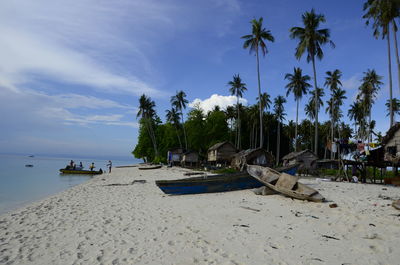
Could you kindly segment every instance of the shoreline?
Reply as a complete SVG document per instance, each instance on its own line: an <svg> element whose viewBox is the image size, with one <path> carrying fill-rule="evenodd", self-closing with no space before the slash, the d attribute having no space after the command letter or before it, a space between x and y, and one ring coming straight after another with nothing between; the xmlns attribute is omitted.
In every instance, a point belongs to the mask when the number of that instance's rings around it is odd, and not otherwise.
<svg viewBox="0 0 400 265"><path fill-rule="evenodd" d="M155 185L154 180L184 178L183 173L191 170L174 167L145 171L134 168L114 168L111 174L99 175L85 182L11 212L0 215L0 263L27 264L197 264L368 264L395 264L400 257L396 247L400 242L400 212L390 206L392 200L400 198L399 188L379 185L319 181L314 179L300 179L304 183L310 185L326 197L329 203L316 203L294 200L278 195L262 196L256 195L250 190L177 196L167 196ZM337 203L339 208L328 208L331 202ZM146 182L132 184L132 180L146 180ZM122 186L113 186L109 184L125 184ZM253 212L247 208L260 210Z"/></svg>

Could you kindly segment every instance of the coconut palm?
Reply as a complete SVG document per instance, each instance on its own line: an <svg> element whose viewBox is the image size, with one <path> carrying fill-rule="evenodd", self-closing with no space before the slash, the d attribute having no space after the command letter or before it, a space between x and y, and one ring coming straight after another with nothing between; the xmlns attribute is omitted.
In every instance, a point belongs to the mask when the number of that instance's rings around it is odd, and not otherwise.
<svg viewBox="0 0 400 265"><path fill-rule="evenodd" d="M322 46L328 43L330 43L332 47L335 47L334 43L330 40L330 33L329 29L319 29L321 23L323 23L326 21L324 15L315 13L314 8L309 12L307 12L302 15L302 20L305 28L299 27L292 27L290 30L290 37L293 39L298 39L299 41L295 54L296 58L300 59L307 50L307 62L311 61L313 66L314 82L314 89L317 90L317 78L316 73L315 58L321 60L323 56ZM314 152L318 157L318 103L314 101L316 110L315 115L315 135Z"/></svg>
<svg viewBox="0 0 400 265"><path fill-rule="evenodd" d="M315 118L315 105L312 100L309 100L309 101L305 106L304 110L306 115L310 120L311 121L310 126L310 145L311 143L310 149L312 149L312 139L311 134L312 136L311 129L311 124L312 122Z"/></svg>
<svg viewBox="0 0 400 265"><path fill-rule="evenodd" d="M182 143L180 137L178 128L180 124L179 123L180 116L176 108L172 107L171 110L166 110L166 117L167 121L174 125L174 126L176 130L177 135L180 147L182 148Z"/></svg>
<svg viewBox="0 0 400 265"><path fill-rule="evenodd" d="M396 99L398 98L393 98L392 101L393 112L395 116L396 114L399 115L400 113L400 100ZM388 110L387 116L391 115L390 114L390 103L388 99L387 102L386 101L385 105L387 108L387 112Z"/></svg>
<svg viewBox="0 0 400 265"><path fill-rule="evenodd" d="M262 111L267 110L269 109L271 104L270 95L265 92L261 94L261 107ZM260 100L260 97L258 97L256 98L257 102Z"/></svg>
<svg viewBox="0 0 400 265"><path fill-rule="evenodd" d="M181 90L182 91L177 91L175 96L172 96L170 101L173 106L175 107L177 111L180 111L182 123L183 130L184 134L185 144L185 148L188 149L187 137L185 127L183 112L183 109L186 109L186 104L189 102L187 101L185 92Z"/></svg>
<svg viewBox="0 0 400 265"><path fill-rule="evenodd" d="M239 75L239 74L233 76L233 80L228 82L228 86L230 86L229 90L231 94L232 95L236 96L237 102L236 107L237 105L237 118L236 125L237 129L236 140L236 148L240 150L241 148L241 140L240 142L241 136L240 116L239 105L239 99L243 96L243 92L247 90L246 85L247 84L243 83Z"/></svg>
<svg viewBox="0 0 400 265"><path fill-rule="evenodd" d="M154 100L153 102L150 97L147 97L144 93L139 99L139 106L137 114L137 118L140 117L143 121L145 125L152 143L156 158L158 156L158 152L156 138L153 127L154 119L156 115L154 110L155 106Z"/></svg>
<svg viewBox="0 0 400 265"><path fill-rule="evenodd" d="M286 99L282 96L277 96L274 100L274 111L276 118L278 122L277 135L277 142L276 161L276 165L278 165L280 160L280 129L282 121L285 120L286 113L284 111L284 103L286 103Z"/></svg>
<svg viewBox="0 0 400 265"><path fill-rule="evenodd" d="M235 108L232 106L227 106L226 111L225 109L225 114L228 120L229 120L230 128L230 140L232 139L231 136L232 138L233 128L232 130L233 126L233 120L234 120L236 116L235 112Z"/></svg>
<svg viewBox="0 0 400 265"><path fill-rule="evenodd" d="M311 78L307 75L302 76L302 69L300 68L294 68L294 70L293 74L288 73L285 75L285 79L289 80L289 82L286 86L287 91L286 96L289 96L290 93L293 93L296 103L296 117L295 138L295 151L297 151L298 128L298 115L299 103L304 95L307 94L308 90L311 86L308 82Z"/></svg>
<svg viewBox="0 0 400 265"><path fill-rule="evenodd" d="M389 93L390 115L390 126L393 126L394 118L393 108L392 101L393 96L392 87L391 59L390 36L390 24L393 23L393 31L395 38L396 53L396 57L398 65L399 83L399 90L400 88L400 68L398 56L397 39L395 35L397 30L395 18L399 16L399 1L387 0L369 0L365 2L363 8L366 13L362 17L366 19L366 24L369 25L370 21L373 21L372 28L374 29L373 34L375 38L382 36L382 40L386 38L387 42L388 60L389 82Z"/></svg>
<svg viewBox="0 0 400 265"><path fill-rule="evenodd" d="M382 80L382 76L378 75L375 70L368 69L368 71L364 72L364 76L361 81L362 81L357 98L359 100L362 102L364 113L364 117L368 115L368 124L367 126L368 130L367 135L364 135L364 139L369 140L370 133L371 115L371 110L376 98L381 85L384 84L380 81ZM391 113L393 113L393 108L391 108Z"/></svg>
<svg viewBox="0 0 400 265"><path fill-rule="evenodd" d="M264 29L262 24L264 19L262 17L257 20L255 19L251 20L252 28L252 33L247 35L240 37L245 40L243 46L245 49L249 48L250 53L255 52L256 56L257 67L258 87L258 94L261 98L261 84L260 80L259 61L259 48L264 56L265 56L268 51L265 41L274 42L274 38L269 30ZM260 136L260 149L263 145L263 135L262 110L261 101L259 101Z"/></svg>

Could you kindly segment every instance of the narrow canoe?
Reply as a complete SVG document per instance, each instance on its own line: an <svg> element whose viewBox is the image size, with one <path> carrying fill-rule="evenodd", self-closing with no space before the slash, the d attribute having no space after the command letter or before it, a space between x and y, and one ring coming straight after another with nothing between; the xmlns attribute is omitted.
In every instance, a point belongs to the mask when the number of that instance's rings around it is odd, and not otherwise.
<svg viewBox="0 0 400 265"><path fill-rule="evenodd" d="M264 167L248 166L247 169L249 174L256 179L261 182L267 187L273 190L286 196L291 197L296 199L305 200L316 202L321 202L326 199L316 190L308 186L297 181L298 179L297 177L287 174L284 172L279 172L270 168Z"/></svg>
<svg viewBox="0 0 400 265"><path fill-rule="evenodd" d="M175 180L160 180L156 181L156 185L165 193L174 195L193 194L222 192L247 189L258 188L265 185L252 177L246 172L239 172L239 173L197 177L187 178ZM285 172L294 174L296 172L298 165L293 165L295 166L286 167L278 170L285 170Z"/></svg>
<svg viewBox="0 0 400 265"><path fill-rule="evenodd" d="M60 169L60 172L64 174L87 174L92 175L101 174L104 172L100 169L99 171L81 170L74 170Z"/></svg>
<svg viewBox="0 0 400 265"><path fill-rule="evenodd" d="M151 166L139 167L139 170L145 170L158 169L162 167L162 165L158 165L154 166Z"/></svg>

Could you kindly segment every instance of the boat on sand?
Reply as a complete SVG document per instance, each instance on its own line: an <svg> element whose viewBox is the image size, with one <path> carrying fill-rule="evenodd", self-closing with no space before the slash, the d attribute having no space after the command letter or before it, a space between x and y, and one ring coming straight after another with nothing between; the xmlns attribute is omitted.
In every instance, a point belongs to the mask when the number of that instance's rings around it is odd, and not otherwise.
<svg viewBox="0 0 400 265"><path fill-rule="evenodd" d="M152 166L149 166L139 167L139 170L147 170L158 169L162 167L162 165L156 165Z"/></svg>
<svg viewBox="0 0 400 265"><path fill-rule="evenodd" d="M156 185L165 193L174 195L193 194L207 193L222 192L238 190L258 188L264 185L264 184L252 177L245 171L238 173L196 177L173 180L160 180L156 181ZM298 165L294 165L289 167L285 167L278 169L288 173L295 174Z"/></svg>
<svg viewBox="0 0 400 265"><path fill-rule="evenodd" d="M102 169L98 170L99 171L84 170L74 169L67 169L63 168L65 169L60 169L59 171L64 174L79 174L92 175L101 174L103 173Z"/></svg>
<svg viewBox="0 0 400 265"><path fill-rule="evenodd" d="M283 172L279 172L270 168L266 167L255 166L249 165L247 168L248 173L253 177L264 184L268 188L289 197L302 200L306 200L316 202L321 202L326 199L316 190L306 185L299 182L297 176L290 175Z"/></svg>

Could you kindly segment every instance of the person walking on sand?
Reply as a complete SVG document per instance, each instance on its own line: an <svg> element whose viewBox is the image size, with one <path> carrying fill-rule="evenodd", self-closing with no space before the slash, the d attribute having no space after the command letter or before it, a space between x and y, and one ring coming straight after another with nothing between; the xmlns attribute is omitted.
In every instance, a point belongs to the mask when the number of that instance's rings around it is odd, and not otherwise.
<svg viewBox="0 0 400 265"><path fill-rule="evenodd" d="M107 165L109 170L109 173L111 173L112 164L111 160L109 160Z"/></svg>
<svg viewBox="0 0 400 265"><path fill-rule="evenodd" d="M93 161L92 164L90 165L90 169L92 172L95 167Z"/></svg>

